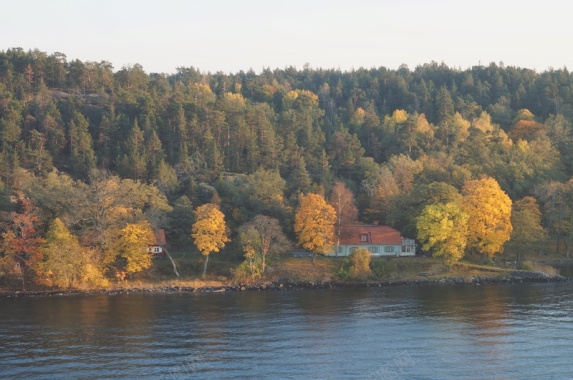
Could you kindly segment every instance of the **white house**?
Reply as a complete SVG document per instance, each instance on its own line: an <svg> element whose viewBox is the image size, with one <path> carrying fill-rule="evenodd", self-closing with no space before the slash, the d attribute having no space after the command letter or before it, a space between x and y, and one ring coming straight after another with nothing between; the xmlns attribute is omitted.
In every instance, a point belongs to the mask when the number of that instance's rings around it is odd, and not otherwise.
<svg viewBox="0 0 573 380"><path fill-rule="evenodd" d="M356 248L364 248L371 252L372 256L414 256L416 251L416 245L414 239L403 238L398 230L390 227L375 224L373 225L355 225L343 226L341 232L340 241L338 247L335 246L335 252L328 253L327 256L349 256Z"/></svg>

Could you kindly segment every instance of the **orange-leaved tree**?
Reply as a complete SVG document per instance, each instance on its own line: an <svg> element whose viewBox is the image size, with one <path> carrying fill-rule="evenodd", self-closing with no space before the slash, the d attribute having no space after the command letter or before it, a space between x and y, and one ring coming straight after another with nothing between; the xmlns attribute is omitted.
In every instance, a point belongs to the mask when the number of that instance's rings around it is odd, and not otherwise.
<svg viewBox="0 0 573 380"><path fill-rule="evenodd" d="M295 215L295 224L294 228L295 232L298 236L298 242L300 246L312 252L312 263L315 263L316 253L325 254L331 250L335 240L335 224L337 219L335 209L325 201L324 197L313 193L306 195L302 195L300 199L300 204Z"/></svg>
<svg viewBox="0 0 573 380"><path fill-rule="evenodd" d="M44 240L41 238L39 227L40 224L39 211L27 197L22 192L16 192L15 202L18 211L9 212L3 211L0 216L4 221L0 226L2 232L0 242L0 250L3 254L0 257L0 270L9 276L12 275L19 277L22 283L22 289L25 290L25 283L26 277L32 277L33 273L26 269L33 269L38 261L42 259L42 255L40 248Z"/></svg>
<svg viewBox="0 0 573 380"><path fill-rule="evenodd" d="M195 213L196 220L192 227L192 237L197 248L205 258L202 275L206 274L208 259L211 252L217 252L226 245L224 244L229 242L228 231L226 226L224 214L219 210L217 205L213 203L208 203L196 208Z"/></svg>

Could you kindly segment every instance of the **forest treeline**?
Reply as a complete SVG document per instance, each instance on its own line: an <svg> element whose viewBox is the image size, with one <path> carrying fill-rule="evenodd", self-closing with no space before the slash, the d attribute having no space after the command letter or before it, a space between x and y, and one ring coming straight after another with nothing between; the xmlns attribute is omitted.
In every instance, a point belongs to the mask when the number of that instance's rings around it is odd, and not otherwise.
<svg viewBox="0 0 573 380"><path fill-rule="evenodd" d="M430 211L426 206L453 203L471 181L492 179L512 201L526 208L523 218L540 219L541 229L522 221L521 234L550 232L568 247L572 235L573 163L573 76L565 69L538 71L492 63L463 70L432 62L410 69L406 65L394 71L383 67L345 72L333 69L290 68L233 73L206 73L192 67L178 67L175 74L148 73L138 64L116 70L109 62L69 61L64 54L14 48L0 52L0 167L3 246L2 276L9 277L34 261L33 244L46 246L47 237L63 234L96 257L88 266L112 268L122 257L124 270L129 263L129 240L137 238L136 224L165 229L172 247L190 247L194 208L207 203L218 204L230 228L232 248L240 227L262 214L279 221L287 236L294 240L294 215L301 194L316 193L330 199L334 184L341 183L355 197L359 221L384 223L399 229L404 236L419 237L421 214L429 223L432 213L452 213L451 207ZM35 259L42 261L41 249Z"/></svg>

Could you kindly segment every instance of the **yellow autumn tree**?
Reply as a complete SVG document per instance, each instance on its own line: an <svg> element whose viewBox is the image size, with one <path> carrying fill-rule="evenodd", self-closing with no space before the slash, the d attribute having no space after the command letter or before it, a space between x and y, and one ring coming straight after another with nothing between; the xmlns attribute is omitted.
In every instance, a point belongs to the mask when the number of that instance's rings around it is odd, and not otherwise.
<svg viewBox="0 0 573 380"><path fill-rule="evenodd" d="M190 97L189 98L202 105L211 103L215 103L217 97L212 91L208 84L198 83L189 83L188 88Z"/></svg>
<svg viewBox="0 0 573 380"><path fill-rule="evenodd" d="M497 253L501 252L505 243L510 239L512 228L511 220L512 202L508 195L502 190L496 180L490 177L486 177L479 179L466 181L462 189L463 201L463 210L469 215L468 226L468 248L473 250L487 257L491 257Z"/></svg>
<svg viewBox="0 0 573 380"><path fill-rule="evenodd" d="M360 107L358 107L355 111L350 118L350 122L349 120L350 125L356 128L361 126L364 124L365 118L366 113L364 109Z"/></svg>
<svg viewBox="0 0 573 380"><path fill-rule="evenodd" d="M43 260L38 262L36 270L41 282L49 286L55 286L61 288L73 288L91 286L107 285L105 278L90 256L88 251L80 245L77 238L73 235L58 217L50 224L45 241L40 250L43 255Z"/></svg>
<svg viewBox="0 0 573 380"><path fill-rule="evenodd" d="M485 133L491 133L494 131L494 127L491 122L491 117L487 112L483 111L478 118L474 118L472 121L472 127L473 127Z"/></svg>
<svg viewBox="0 0 573 380"><path fill-rule="evenodd" d="M326 202L322 196L315 194L301 195L300 204L295 215L295 224L294 228L295 232L298 236L298 242L300 246L312 252L312 263L315 262L316 253L325 254L332 250L335 240L335 234L336 212L334 208Z"/></svg>
<svg viewBox="0 0 573 380"><path fill-rule="evenodd" d="M425 207L417 219L416 224L418 235L418 239L423 243L422 247L424 250L431 251L434 257L442 257L446 266L449 268L463 257L467 242L468 224L469 216L457 204L450 202L429 205Z"/></svg>
<svg viewBox="0 0 573 380"><path fill-rule="evenodd" d="M206 273L209 256L211 252L217 252L224 247L226 243L230 241L224 215L218 208L216 204L212 203L208 203L196 208L195 213L196 220L192 227L192 237L197 248L205 257L202 276L204 276Z"/></svg>
<svg viewBox="0 0 573 380"><path fill-rule="evenodd" d="M125 271L128 273L136 273L141 271L150 267L152 263L152 257L148 252L148 246L155 244L155 236L149 222L145 221L137 223L130 223L120 230L118 234L117 249L118 255L126 260Z"/></svg>
<svg viewBox="0 0 573 380"><path fill-rule="evenodd" d="M461 141L465 141L471 135L469 130L471 125L470 121L464 119L462 115L458 111L451 117L452 128L458 131L458 139Z"/></svg>
<svg viewBox="0 0 573 380"><path fill-rule="evenodd" d="M396 123L401 123L405 122L408 118L409 117L407 112L406 111L401 109L398 109L394 111L392 115L392 119L394 119Z"/></svg>
<svg viewBox="0 0 573 380"><path fill-rule="evenodd" d="M227 103L227 107L233 110L238 110L245 106L246 103L244 98L243 97L240 93L236 93L226 92L223 96L223 102Z"/></svg>

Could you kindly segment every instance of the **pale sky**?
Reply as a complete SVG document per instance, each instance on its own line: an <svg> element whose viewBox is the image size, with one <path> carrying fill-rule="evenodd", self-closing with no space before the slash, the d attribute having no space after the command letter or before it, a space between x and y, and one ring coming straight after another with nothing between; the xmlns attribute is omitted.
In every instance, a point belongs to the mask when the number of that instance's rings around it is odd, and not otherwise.
<svg viewBox="0 0 573 380"><path fill-rule="evenodd" d="M395 69L404 63L414 70L416 66L434 61L463 69L479 64L486 65L492 62L544 71L549 67L573 69L573 2L566 0L531 1L475 0L293 0L287 1L253 0L0 0L3 16L0 25L0 51L17 46L27 50L36 48L49 54L61 51L69 60L96 61L110 61L116 71L127 65L141 64L146 72L174 73L177 67L194 67L204 72L229 72L282 68L293 66L300 70L307 63L313 68L337 68L344 71L361 68L384 67Z"/></svg>

